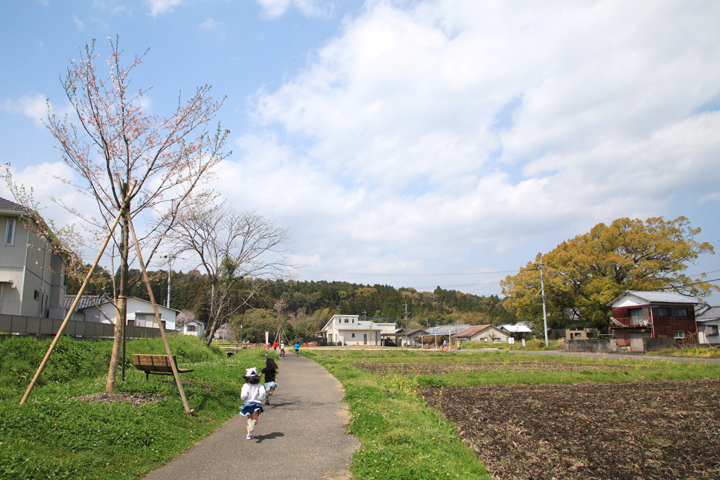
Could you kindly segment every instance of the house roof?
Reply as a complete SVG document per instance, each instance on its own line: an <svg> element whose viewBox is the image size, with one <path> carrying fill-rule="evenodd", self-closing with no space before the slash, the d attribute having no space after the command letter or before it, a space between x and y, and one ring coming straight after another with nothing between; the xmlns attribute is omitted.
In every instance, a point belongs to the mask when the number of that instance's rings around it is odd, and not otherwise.
<svg viewBox="0 0 720 480"><path fill-rule="evenodd" d="M403 333L404 336L408 336L420 334L425 334L429 333L425 330L421 329L414 329Z"/></svg>
<svg viewBox="0 0 720 480"><path fill-rule="evenodd" d="M76 309L77 310L81 310L86 308L93 307L97 304L99 306L111 302L110 297L106 294L101 295L82 295ZM75 295L65 295L65 311L68 311L74 301ZM134 299L147 304L151 305L151 302L137 297L126 297L129 299ZM176 312L180 311L163 306L159 303L157 303L158 308L162 308L168 310L172 310Z"/></svg>
<svg viewBox="0 0 720 480"><path fill-rule="evenodd" d="M489 324L479 325L471 326L461 331L455 335L455 337L462 338L470 338L493 326Z"/></svg>
<svg viewBox="0 0 720 480"><path fill-rule="evenodd" d="M685 296L675 292L636 291L630 291L628 290L611 301L607 306L611 306L616 303L621 299L629 296L633 296L648 303L677 304L698 304L699 302L693 297Z"/></svg>
<svg viewBox="0 0 720 480"><path fill-rule="evenodd" d="M425 329L428 335L442 335L440 336L449 335L454 335L467 328L471 326L466 324L464 325L443 325L427 328Z"/></svg>
<svg viewBox="0 0 720 480"><path fill-rule="evenodd" d="M0 198L0 212L7 213L16 213L19 215L23 213L24 209L18 204L3 198Z"/></svg>
<svg viewBox="0 0 720 480"><path fill-rule="evenodd" d="M696 322L703 323L711 321L720 320L720 306L712 306L707 310L706 310L700 315L696 317Z"/></svg>
<svg viewBox="0 0 720 480"><path fill-rule="evenodd" d="M75 310L81 310L85 308L92 307L96 304L99 306L110 301L109 297L105 294L101 295L82 295ZM76 295L65 295L65 305L64 303L65 312L69 310L73 303Z"/></svg>
<svg viewBox="0 0 720 480"><path fill-rule="evenodd" d="M500 328L509 332L514 333L531 333L532 329L528 327L525 323L521 322L514 325L508 324L504 324L500 326Z"/></svg>
<svg viewBox="0 0 720 480"><path fill-rule="evenodd" d="M335 327L338 330L367 330L380 331L383 329L372 322L368 321L359 321L354 324L342 324Z"/></svg>

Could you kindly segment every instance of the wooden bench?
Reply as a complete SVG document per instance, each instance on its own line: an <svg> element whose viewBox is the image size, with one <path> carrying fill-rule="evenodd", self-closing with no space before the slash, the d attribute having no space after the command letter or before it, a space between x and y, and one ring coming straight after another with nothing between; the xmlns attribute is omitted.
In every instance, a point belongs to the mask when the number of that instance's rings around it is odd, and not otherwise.
<svg viewBox="0 0 720 480"><path fill-rule="evenodd" d="M132 356L134 368L146 372L146 381L149 380L149 374L166 375L172 375L172 367L168 360L168 355L137 354L133 354ZM183 369L177 368L178 373L185 373L192 372L192 369ZM173 356L173 361L176 367L177 365L177 361L175 356Z"/></svg>

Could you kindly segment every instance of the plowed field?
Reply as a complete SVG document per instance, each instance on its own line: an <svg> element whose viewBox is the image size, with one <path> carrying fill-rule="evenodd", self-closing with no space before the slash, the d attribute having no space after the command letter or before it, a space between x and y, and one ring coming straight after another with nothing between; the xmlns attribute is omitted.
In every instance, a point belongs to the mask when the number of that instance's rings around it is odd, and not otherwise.
<svg viewBox="0 0 720 480"><path fill-rule="evenodd" d="M454 363L440 362L433 363L429 362L395 363L354 363L353 366L381 376L392 375L433 375L460 372L497 371L527 371L531 370L552 371L585 371L633 369L637 367L627 364L584 363L562 362L530 361L528 362L458 362ZM657 367L643 365L643 369L652 369Z"/></svg>
<svg viewBox="0 0 720 480"><path fill-rule="evenodd" d="M515 385L427 388L418 391L430 405L434 406L457 425L463 441L473 448L497 479L663 479L720 479L720 380L698 380L669 382Z"/></svg>

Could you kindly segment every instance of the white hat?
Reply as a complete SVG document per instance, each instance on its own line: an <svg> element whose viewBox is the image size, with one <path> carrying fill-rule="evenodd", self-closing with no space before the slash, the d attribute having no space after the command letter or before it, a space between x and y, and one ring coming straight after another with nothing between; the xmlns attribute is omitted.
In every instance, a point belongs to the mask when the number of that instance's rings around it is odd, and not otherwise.
<svg viewBox="0 0 720 480"><path fill-rule="evenodd" d="M258 376L258 374L256 368L249 368L247 369L246 370L246 376L249 377Z"/></svg>

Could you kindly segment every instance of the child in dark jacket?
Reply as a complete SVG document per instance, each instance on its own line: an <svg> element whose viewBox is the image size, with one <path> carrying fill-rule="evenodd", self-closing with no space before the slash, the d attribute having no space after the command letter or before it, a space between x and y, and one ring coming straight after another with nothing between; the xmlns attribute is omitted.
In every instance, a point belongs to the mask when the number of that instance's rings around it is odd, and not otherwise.
<svg viewBox="0 0 720 480"><path fill-rule="evenodd" d="M278 367L276 363L271 357L266 360L266 366L261 372L265 377L265 382L264 387L267 394L265 404L270 406L270 401L269 397L273 395L274 391L278 386L275 380L278 373Z"/></svg>

